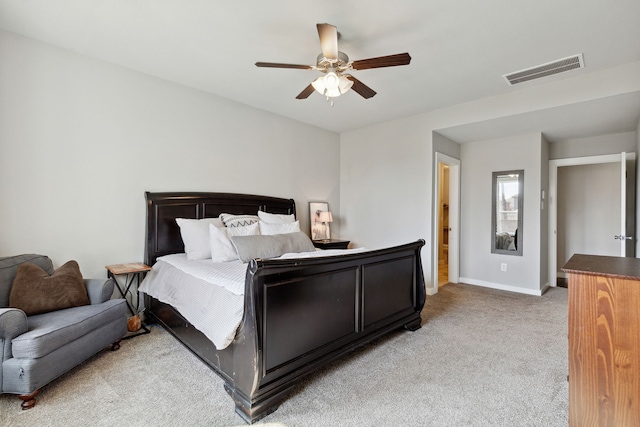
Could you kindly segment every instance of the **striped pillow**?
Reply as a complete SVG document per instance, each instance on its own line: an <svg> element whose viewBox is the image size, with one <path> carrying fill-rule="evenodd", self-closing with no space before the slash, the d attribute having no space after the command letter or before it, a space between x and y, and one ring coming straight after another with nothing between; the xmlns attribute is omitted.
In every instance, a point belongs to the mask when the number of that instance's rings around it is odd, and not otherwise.
<svg viewBox="0 0 640 427"><path fill-rule="evenodd" d="M222 213L219 217L222 221L226 227L232 228L235 227L242 227L251 225L259 221L259 217L256 215L236 215L232 214Z"/></svg>

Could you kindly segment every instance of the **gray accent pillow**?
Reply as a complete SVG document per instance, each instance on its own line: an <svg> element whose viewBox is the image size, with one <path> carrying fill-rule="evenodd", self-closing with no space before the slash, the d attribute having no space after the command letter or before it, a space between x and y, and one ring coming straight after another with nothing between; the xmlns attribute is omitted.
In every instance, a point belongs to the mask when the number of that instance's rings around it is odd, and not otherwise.
<svg viewBox="0 0 640 427"><path fill-rule="evenodd" d="M313 243L305 233L301 232L295 232L286 234L266 235L236 236L232 236L231 240L240 258L244 263L257 258L265 259L277 257L287 253L311 252L316 251Z"/></svg>

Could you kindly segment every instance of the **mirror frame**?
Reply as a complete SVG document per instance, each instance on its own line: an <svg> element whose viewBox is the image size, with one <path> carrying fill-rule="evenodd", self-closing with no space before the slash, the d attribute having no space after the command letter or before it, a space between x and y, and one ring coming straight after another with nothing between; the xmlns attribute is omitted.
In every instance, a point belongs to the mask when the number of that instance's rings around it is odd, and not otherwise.
<svg viewBox="0 0 640 427"><path fill-rule="evenodd" d="M511 170L507 171L498 171L492 173L491 223L491 253L519 256L523 256L523 217L524 183L524 170ZM516 251L512 250L496 249L496 208L497 186L497 176L512 175L514 174L518 174L518 190L519 194L518 201L518 225L517 229L518 233L518 245Z"/></svg>

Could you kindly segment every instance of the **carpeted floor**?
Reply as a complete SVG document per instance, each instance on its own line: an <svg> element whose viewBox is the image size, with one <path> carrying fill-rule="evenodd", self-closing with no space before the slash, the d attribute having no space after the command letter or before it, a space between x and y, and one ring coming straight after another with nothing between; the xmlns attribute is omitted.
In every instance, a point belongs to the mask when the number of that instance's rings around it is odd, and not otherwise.
<svg viewBox="0 0 640 427"><path fill-rule="evenodd" d="M275 427L317 426L566 426L568 422L567 345L567 289L552 288L540 298L465 285L446 284L437 295L428 298L423 314L423 328L415 332L398 331L359 350L304 380L278 410L256 424ZM118 352L103 351L43 389L35 408L21 412L18 398L12 395L0 395L0 425L7 426L240 426L245 424L234 412L233 403L224 390L222 380L161 328L153 327L152 333L126 341Z"/></svg>

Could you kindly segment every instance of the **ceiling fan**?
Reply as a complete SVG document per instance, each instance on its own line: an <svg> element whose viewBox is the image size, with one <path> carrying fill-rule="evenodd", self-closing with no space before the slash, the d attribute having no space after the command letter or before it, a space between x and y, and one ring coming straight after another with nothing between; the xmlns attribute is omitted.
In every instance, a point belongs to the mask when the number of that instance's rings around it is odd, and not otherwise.
<svg viewBox="0 0 640 427"><path fill-rule="evenodd" d="M405 53L366 59L362 60L350 61L346 54L338 50L338 42L339 34L335 26L326 23L317 25L322 53L318 55L316 65L304 65L266 62L256 62L255 65L259 67L316 70L325 74L317 78L295 97L298 99L306 99L315 91L327 97L333 106L333 98L339 96L352 89L366 99L370 98L376 95L375 91L351 75L345 72L352 70L361 70L406 65L410 64L411 58L409 54Z"/></svg>

